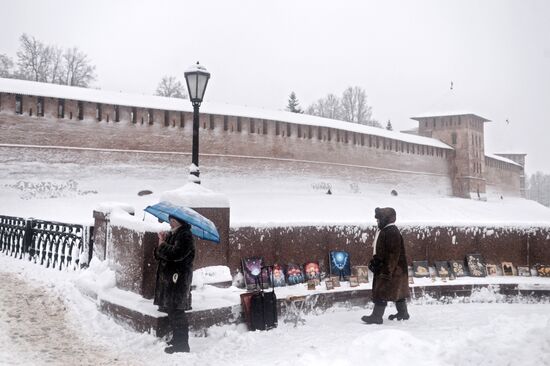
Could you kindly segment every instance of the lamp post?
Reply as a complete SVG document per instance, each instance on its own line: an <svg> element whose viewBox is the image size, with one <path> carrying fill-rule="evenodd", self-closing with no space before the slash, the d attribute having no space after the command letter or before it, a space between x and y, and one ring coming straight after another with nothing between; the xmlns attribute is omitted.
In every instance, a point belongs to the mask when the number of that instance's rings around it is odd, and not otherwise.
<svg viewBox="0 0 550 366"><path fill-rule="evenodd" d="M196 65L191 66L188 70L184 72L190 100L193 106L193 129L192 152L192 163L191 174L196 176L195 183L200 184L199 157L199 108L202 102L207 84L210 77L210 74L205 67L201 65L197 61Z"/></svg>

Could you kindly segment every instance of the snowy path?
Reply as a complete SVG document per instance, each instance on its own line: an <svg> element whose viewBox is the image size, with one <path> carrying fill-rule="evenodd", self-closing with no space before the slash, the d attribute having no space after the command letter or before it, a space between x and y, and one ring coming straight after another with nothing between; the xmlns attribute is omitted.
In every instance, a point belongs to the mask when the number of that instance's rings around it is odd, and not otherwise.
<svg viewBox="0 0 550 366"><path fill-rule="evenodd" d="M41 288L32 286L14 274L0 272L0 338L0 364L5 365L119 365L137 364L132 360L132 364L119 359L116 351L95 344L89 339L84 338L66 317L67 312L63 301Z"/></svg>
<svg viewBox="0 0 550 366"><path fill-rule="evenodd" d="M193 336L190 340L192 354L166 355L163 351L165 344L153 336L134 332L117 325L108 317L98 312L95 304L76 289L73 281L79 274L46 269L28 262L0 256L0 365L50 366L81 365L137 365L256 366L260 365L349 366L361 364L380 365L514 365L529 366L550 365L550 304L544 303L513 303L498 303L502 297L486 288L473 295L470 303L457 302L452 304L421 304L432 300L427 298L410 305L411 320L404 322L386 322L382 325L364 325L359 318L369 310L356 308L333 308L323 314L305 316L306 324L295 327L280 320L279 327L267 332L248 332L243 325L212 327L206 331L205 336ZM392 306L386 311L386 316L395 310Z"/></svg>

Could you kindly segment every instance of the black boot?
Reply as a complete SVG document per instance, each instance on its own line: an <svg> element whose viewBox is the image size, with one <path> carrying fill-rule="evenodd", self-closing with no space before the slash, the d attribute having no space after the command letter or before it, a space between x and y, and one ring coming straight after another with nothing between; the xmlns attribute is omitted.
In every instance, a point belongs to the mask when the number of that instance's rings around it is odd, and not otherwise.
<svg viewBox="0 0 550 366"><path fill-rule="evenodd" d="M190 349L188 341L188 328L179 329L175 330L173 336L172 340L167 343L171 345L163 350L170 354L178 352L190 352Z"/></svg>
<svg viewBox="0 0 550 366"><path fill-rule="evenodd" d="M395 303L396 304L397 314L393 314L389 316L388 320L395 320L393 319L400 320L407 320L410 318L409 314L407 310L407 304L405 299L401 300L400 300Z"/></svg>
<svg viewBox="0 0 550 366"><path fill-rule="evenodd" d="M361 319L367 324L382 324L383 322L383 317L386 306L386 304L376 303L375 303L373 311L370 316L363 316Z"/></svg>

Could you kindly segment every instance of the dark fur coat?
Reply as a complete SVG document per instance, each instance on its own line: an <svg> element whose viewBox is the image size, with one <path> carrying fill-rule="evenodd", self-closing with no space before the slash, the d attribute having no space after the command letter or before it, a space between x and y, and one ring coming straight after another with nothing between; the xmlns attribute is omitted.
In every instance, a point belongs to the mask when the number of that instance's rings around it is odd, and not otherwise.
<svg viewBox="0 0 550 366"><path fill-rule="evenodd" d="M165 311L172 309L187 310L191 308L190 299L190 295L193 272L193 261L195 257L195 247L193 238L189 224L184 223L174 232L170 232L163 243L160 244L155 250L155 258L159 261L157 271L154 304L159 306L159 311Z"/></svg>
<svg viewBox="0 0 550 366"><path fill-rule="evenodd" d="M379 221L379 228L381 229L376 242L376 254L373 258L374 275L372 295L374 301L397 301L409 297L408 269L407 264L404 242L401 234L398 228L394 225L389 225L394 223L396 218L395 210L392 208L376 208L376 216Z"/></svg>

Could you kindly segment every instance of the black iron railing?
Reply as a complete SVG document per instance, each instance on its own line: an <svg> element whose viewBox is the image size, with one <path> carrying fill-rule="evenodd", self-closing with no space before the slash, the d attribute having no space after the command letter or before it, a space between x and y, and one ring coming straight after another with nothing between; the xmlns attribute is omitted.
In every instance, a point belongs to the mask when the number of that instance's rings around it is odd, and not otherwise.
<svg viewBox="0 0 550 366"><path fill-rule="evenodd" d="M76 269L90 262L93 245L92 238L93 227L33 219L28 219L0 215L0 252L20 259L24 258L42 265L59 269Z"/></svg>

